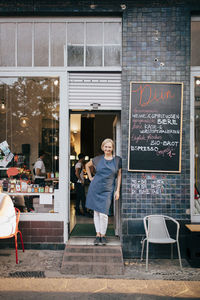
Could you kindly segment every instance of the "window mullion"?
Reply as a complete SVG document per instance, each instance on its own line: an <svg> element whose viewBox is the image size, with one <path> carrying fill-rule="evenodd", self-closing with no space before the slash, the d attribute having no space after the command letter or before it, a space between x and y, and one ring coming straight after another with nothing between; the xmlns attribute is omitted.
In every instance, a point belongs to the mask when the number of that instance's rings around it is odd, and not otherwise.
<svg viewBox="0 0 200 300"><path fill-rule="evenodd" d="M68 51L67 38L67 34L68 24L66 21L65 26L66 24L65 28L66 32L65 33L65 40L66 42L65 41L64 52L64 66L66 67L68 64Z"/></svg>
<svg viewBox="0 0 200 300"><path fill-rule="evenodd" d="M35 35L34 37L35 33L35 29L34 31L35 23L36 22L32 22L32 67L34 67L34 45Z"/></svg>
<svg viewBox="0 0 200 300"><path fill-rule="evenodd" d="M103 33L103 39L102 42L103 40L102 47L102 65L104 68L104 21L102 25L103 25L102 35Z"/></svg>
<svg viewBox="0 0 200 300"><path fill-rule="evenodd" d="M49 54L49 58L48 65L50 68L51 64L51 33L52 29L51 31L52 24L53 23L49 22L49 52L48 50Z"/></svg>
<svg viewBox="0 0 200 300"><path fill-rule="evenodd" d="M17 68L18 64L17 60L18 52L17 44L18 36L18 23L15 23L15 65Z"/></svg>
<svg viewBox="0 0 200 300"><path fill-rule="evenodd" d="M84 67L86 67L86 22L84 22Z"/></svg>

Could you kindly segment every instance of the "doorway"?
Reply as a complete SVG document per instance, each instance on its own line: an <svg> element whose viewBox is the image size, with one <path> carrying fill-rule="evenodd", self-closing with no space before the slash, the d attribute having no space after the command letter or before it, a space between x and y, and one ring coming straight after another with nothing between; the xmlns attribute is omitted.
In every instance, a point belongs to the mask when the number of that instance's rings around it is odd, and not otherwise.
<svg viewBox="0 0 200 300"><path fill-rule="evenodd" d="M115 146L114 154L120 155L120 113L113 111L70 111L70 171L73 172L73 166L78 162L78 153L83 153L85 157L85 161L87 162L94 157L103 153L101 149L101 144L105 138L109 138L113 139ZM92 211L88 211L89 214L84 214L82 206L80 202L80 208L81 214L76 215L76 199L75 184L70 180L70 205L69 209L70 215L70 237L92 237L96 235L93 223ZM117 201L117 206L114 200L111 206L109 214L109 223L106 235L109 236L115 236L119 234L119 201ZM86 196L90 183L87 177L87 174L84 168L85 186L85 194Z"/></svg>

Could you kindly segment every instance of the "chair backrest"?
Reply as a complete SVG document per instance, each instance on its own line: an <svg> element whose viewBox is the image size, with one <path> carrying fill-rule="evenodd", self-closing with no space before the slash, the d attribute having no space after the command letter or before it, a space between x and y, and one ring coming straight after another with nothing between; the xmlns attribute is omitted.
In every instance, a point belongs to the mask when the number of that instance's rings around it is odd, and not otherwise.
<svg viewBox="0 0 200 300"><path fill-rule="evenodd" d="M170 236L166 225L165 218L164 216L160 215L150 215L144 218L144 228L145 226L146 235L148 238L157 239L170 238ZM148 225L147 223L148 221Z"/></svg>

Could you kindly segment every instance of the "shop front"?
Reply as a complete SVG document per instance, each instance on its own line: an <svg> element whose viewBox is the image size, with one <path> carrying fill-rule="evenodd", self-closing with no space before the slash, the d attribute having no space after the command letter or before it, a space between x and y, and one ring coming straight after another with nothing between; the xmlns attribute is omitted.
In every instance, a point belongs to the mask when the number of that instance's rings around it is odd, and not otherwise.
<svg viewBox="0 0 200 300"><path fill-rule="evenodd" d="M1 187L3 192L7 193L11 196L16 207L20 207L21 213L20 224L26 247L62 247L68 239L77 221L74 215L73 201L74 195L74 186L70 179L70 167L77 161L79 152L84 152L88 160L98 153L103 139L109 136L115 140L117 154L120 154L121 69L121 18L52 18L48 20L44 18L14 19L1 19L1 41L7 35L7 41L1 49L1 119L3 124L0 134L2 145L2 162L6 157L3 145L8 147L12 159L6 164L1 166ZM39 156L41 150L45 152L44 162L46 170L45 186L41 187L35 183L34 165ZM115 226L115 234L119 233L119 207L115 207L111 213L117 214L117 220L113 217L112 225ZM13 45L13 38L17 41Z"/></svg>
<svg viewBox="0 0 200 300"><path fill-rule="evenodd" d="M63 247L70 237L78 220L74 213L74 193L73 184L70 180L70 168L77 160L77 155L82 151L88 160L98 153L101 142L108 135L115 141L117 154L122 156L122 182L121 195L118 207L114 209L112 222L115 234L119 236L125 257L139 257L141 249L141 240L144 236L143 219L148 214L162 214L171 216L181 223L180 240L182 256L186 254L186 239L187 233L185 225L191 222L200 222L199 184L199 132L200 66L199 51L200 21L199 17L200 5L195 1L180 0L152 1L104 1L68 1L68 5L62 1L53 7L49 0L41 7L36 0L28 6L21 4L19 8L8 4L0 7L0 86L1 116L0 143L7 141L10 151L14 156L12 161L0 168L1 184L4 191L9 193L16 202L20 199L25 205L25 210L21 214L21 228L27 247ZM41 150L45 150L46 154L45 162L47 173L44 190L33 184L33 165ZM153 255L165 257L169 251L155 249ZM13 174L8 178L7 172L9 167L17 168L20 174ZM136 108L136 91L140 91L140 109ZM144 84L154 94L144 94ZM27 16L21 19L22 14Z"/></svg>

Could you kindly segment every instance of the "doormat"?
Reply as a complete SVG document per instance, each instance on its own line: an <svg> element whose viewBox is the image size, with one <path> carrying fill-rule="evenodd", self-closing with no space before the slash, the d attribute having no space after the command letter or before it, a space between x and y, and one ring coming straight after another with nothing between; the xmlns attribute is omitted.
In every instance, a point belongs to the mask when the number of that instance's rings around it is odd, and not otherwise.
<svg viewBox="0 0 200 300"><path fill-rule="evenodd" d="M86 237L90 237L90 236L94 237L96 236L96 232L94 226L94 224L76 224L71 233L71 236ZM107 229L106 236L115 236L114 228L113 224L109 224Z"/></svg>
<svg viewBox="0 0 200 300"><path fill-rule="evenodd" d="M44 271L20 271L22 272L18 271L17 272L11 273L9 273L10 278L11 277L24 278L32 278L30 277L39 278L45 278L45 276Z"/></svg>

